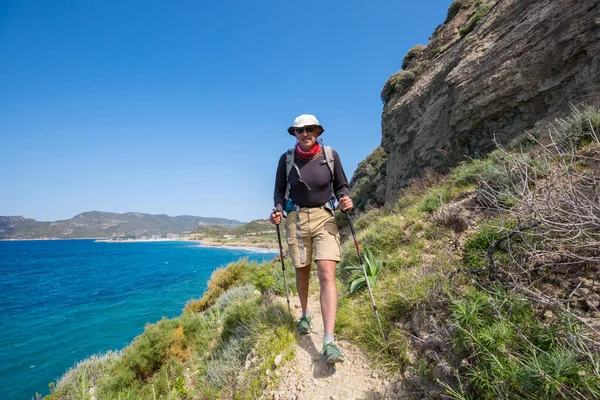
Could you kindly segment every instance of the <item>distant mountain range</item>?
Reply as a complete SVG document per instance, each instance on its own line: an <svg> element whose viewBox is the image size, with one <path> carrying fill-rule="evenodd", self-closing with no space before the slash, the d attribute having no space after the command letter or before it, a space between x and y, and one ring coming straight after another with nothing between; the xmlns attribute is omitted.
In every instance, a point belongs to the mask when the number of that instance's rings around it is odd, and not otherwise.
<svg viewBox="0 0 600 400"><path fill-rule="evenodd" d="M91 211L79 214L70 219L50 222L38 221L20 216L0 216L0 239L32 239L55 238L104 238L118 236L136 237L161 236L172 234L190 233L200 226L220 226L232 229L244 225L244 222L221 218L199 217L186 215L173 217L163 214L156 215L132 212L122 214L96 211Z"/></svg>

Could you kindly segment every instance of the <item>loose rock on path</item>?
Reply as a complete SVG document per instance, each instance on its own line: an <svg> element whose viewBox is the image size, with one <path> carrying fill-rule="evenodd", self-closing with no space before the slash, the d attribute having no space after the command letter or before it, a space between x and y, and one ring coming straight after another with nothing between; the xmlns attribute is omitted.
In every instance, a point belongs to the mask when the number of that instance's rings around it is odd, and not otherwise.
<svg viewBox="0 0 600 400"><path fill-rule="evenodd" d="M346 362L334 364L327 364L321 352L324 329L318 296L309 296L309 309L311 313L313 328L311 334L298 336L298 340L295 359L287 362L276 369L280 384L277 389L266 394L265 399L290 400L321 399L334 400L357 399L401 399L406 398L399 382L387 376L384 371L373 369L362 350L348 342L341 340L335 340L345 355ZM297 319L301 312L300 303L296 295L290 299L294 316Z"/></svg>

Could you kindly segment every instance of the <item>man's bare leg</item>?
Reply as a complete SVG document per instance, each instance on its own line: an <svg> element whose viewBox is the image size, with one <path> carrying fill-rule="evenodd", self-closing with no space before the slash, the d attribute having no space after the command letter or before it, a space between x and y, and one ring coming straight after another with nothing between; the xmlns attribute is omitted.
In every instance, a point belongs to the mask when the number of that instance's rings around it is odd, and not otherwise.
<svg viewBox="0 0 600 400"><path fill-rule="evenodd" d="M338 294L336 282L336 262L331 260L317 260L317 272L320 284L320 301L324 327L324 333L333 335L334 331L336 314L338 303Z"/></svg>
<svg viewBox="0 0 600 400"><path fill-rule="evenodd" d="M296 285L299 299L301 304L302 312L304 314L306 313L308 305L308 295L309 283L311 268L310 264L301 268L295 268L296 278Z"/></svg>

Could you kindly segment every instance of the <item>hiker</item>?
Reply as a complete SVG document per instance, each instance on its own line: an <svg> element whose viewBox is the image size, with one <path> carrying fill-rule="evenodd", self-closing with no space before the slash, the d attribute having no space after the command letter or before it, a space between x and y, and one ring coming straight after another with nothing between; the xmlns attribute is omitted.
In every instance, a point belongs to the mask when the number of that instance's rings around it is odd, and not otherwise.
<svg viewBox="0 0 600 400"><path fill-rule="evenodd" d="M314 115L304 114L297 117L287 132L297 140L296 146L280 156L276 174L274 197L275 210L270 215L270 222L279 226L285 211L287 215L285 225L289 255L295 268L297 289L303 313L295 329L300 334L308 334L312 329L310 311L308 307L308 293L313 251L320 285L320 301L324 327L323 352L327 363L344 362L344 355L334 341L334 330L338 301L338 293L336 283L336 265L341 259L340 239L334 216L334 203L337 198L341 211L350 211L353 207L347 180L338 154L329 147L321 145L317 139L325 131Z"/></svg>

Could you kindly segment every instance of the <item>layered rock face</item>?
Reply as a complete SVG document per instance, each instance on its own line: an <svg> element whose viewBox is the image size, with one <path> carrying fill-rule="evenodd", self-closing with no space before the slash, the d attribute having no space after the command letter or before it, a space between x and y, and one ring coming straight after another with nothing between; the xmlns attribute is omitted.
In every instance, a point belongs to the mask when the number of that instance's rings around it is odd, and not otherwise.
<svg viewBox="0 0 600 400"><path fill-rule="evenodd" d="M495 138L501 145L537 126L547 126L547 122L570 113L571 105L588 104L596 107L600 106L600 0L502 0L488 3L490 9L470 33L460 36L457 29L475 12L473 7L438 29L424 50L422 59L410 62L418 67L416 77L409 87L393 93L385 104L382 116L382 146L389 155L386 170L386 202L393 202L400 188L407 185L410 179L427 168L443 171L463 159L479 157L495 148Z"/></svg>

